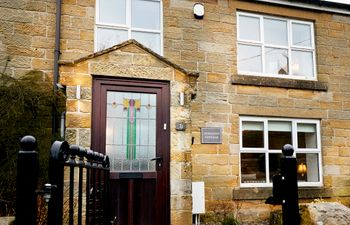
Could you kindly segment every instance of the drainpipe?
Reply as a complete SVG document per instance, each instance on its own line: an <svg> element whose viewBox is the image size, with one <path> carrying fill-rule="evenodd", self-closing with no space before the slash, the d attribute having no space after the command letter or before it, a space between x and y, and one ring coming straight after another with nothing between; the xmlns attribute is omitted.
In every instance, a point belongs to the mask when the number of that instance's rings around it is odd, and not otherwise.
<svg viewBox="0 0 350 225"><path fill-rule="evenodd" d="M53 87L54 95L58 89L57 85L59 81L59 67L58 63L60 54L60 36L61 16L61 0L56 0L56 20L55 39L54 62ZM53 106L52 111L52 136L54 137L55 134L57 129L57 113L55 107L56 106Z"/></svg>

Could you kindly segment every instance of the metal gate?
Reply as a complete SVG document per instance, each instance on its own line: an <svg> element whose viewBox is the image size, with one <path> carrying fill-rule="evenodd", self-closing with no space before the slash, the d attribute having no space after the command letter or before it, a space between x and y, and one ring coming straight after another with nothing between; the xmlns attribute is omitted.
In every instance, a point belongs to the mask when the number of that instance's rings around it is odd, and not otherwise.
<svg viewBox="0 0 350 225"><path fill-rule="evenodd" d="M108 156L102 154L76 145L70 145L65 141L55 141L52 146L50 151L49 168L49 183L45 185L44 190L37 191L37 152L35 151L36 141L34 137L27 136L21 139L21 150L18 155L16 215L16 225L37 225L36 219L37 193L42 194L45 200L48 204L48 225L76 224L80 225L85 224L102 225L111 224L109 199L110 190L109 185L109 160ZM27 209L32 207L35 209Z"/></svg>

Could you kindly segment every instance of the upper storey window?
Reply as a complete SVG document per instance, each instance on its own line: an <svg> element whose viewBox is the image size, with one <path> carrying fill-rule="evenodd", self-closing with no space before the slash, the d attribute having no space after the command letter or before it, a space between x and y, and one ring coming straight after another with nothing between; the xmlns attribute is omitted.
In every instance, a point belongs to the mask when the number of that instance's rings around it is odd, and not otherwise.
<svg viewBox="0 0 350 225"><path fill-rule="evenodd" d="M238 73L245 75L251 75L266 76L299 79L316 80L314 29L313 23L304 21L287 19L283 18L259 15L249 13L237 12L237 28L238 26L237 45Z"/></svg>
<svg viewBox="0 0 350 225"><path fill-rule="evenodd" d="M162 11L161 0L97 0L96 7L95 47L95 51L99 51L120 43L129 39L135 39L147 47L160 54L162 54Z"/></svg>

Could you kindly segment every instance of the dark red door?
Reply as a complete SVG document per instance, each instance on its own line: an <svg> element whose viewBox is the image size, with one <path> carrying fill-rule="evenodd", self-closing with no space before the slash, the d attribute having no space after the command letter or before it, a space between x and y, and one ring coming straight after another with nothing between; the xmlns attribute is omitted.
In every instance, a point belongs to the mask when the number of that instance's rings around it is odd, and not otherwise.
<svg viewBox="0 0 350 225"><path fill-rule="evenodd" d="M121 225L169 225L170 211L169 168L170 131L169 133L170 96L169 83L144 80L132 80L102 77L94 76L93 80L92 107L92 149L108 154L111 162L111 203L113 215L116 216L116 224Z"/></svg>

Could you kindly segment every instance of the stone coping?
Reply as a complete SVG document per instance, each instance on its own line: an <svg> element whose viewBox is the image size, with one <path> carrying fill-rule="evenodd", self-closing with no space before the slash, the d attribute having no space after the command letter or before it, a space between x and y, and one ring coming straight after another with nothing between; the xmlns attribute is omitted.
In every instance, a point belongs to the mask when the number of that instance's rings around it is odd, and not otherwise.
<svg viewBox="0 0 350 225"><path fill-rule="evenodd" d="M233 189L233 199L236 200L261 200L265 199L265 201L268 197L272 196L272 188L267 188L263 187L259 188L255 187L256 188L239 188ZM298 191L299 199L307 199L320 198L320 197L324 198L333 197L333 193L331 189L317 187L313 188L312 187L308 188L304 187L306 188L299 188Z"/></svg>
<svg viewBox="0 0 350 225"><path fill-rule="evenodd" d="M254 76L246 75L235 75L237 76L232 76L232 84L237 85L261 86L266 87L278 87L282 88L299 89L307 90L320 91L327 91L328 89L327 85L323 82L317 81L304 80L288 79L281 78L267 77Z"/></svg>
<svg viewBox="0 0 350 225"><path fill-rule="evenodd" d="M71 66L80 62L82 62L108 53L119 49L128 45L133 44L144 50L146 52L152 55L164 63L176 69L189 76L198 77L199 77L199 73L194 71L189 71L178 65L172 62L166 58L158 54L149 48L146 47L140 43L133 39L131 39L126 41L108 48L91 54L81 58L75 60L69 61L59 61L60 66L61 65L66 65Z"/></svg>

